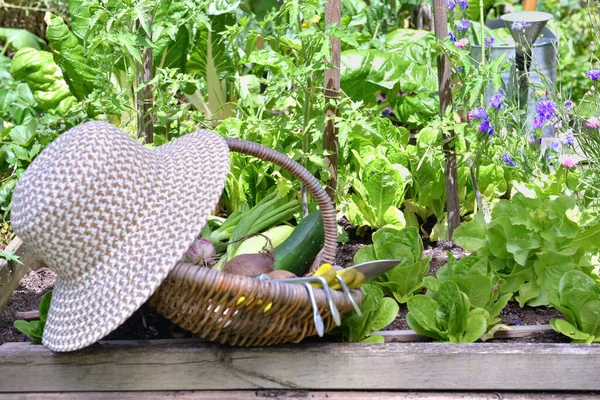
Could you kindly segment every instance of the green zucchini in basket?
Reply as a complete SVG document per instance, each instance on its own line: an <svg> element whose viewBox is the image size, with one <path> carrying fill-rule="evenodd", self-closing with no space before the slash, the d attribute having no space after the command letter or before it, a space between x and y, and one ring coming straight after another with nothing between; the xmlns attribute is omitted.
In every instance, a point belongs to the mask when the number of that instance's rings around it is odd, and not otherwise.
<svg viewBox="0 0 600 400"><path fill-rule="evenodd" d="M306 271L324 245L324 226L321 212L318 210L311 213L304 218L285 241L275 248L274 252L275 264L275 270L285 270L293 273L301 277Z"/></svg>

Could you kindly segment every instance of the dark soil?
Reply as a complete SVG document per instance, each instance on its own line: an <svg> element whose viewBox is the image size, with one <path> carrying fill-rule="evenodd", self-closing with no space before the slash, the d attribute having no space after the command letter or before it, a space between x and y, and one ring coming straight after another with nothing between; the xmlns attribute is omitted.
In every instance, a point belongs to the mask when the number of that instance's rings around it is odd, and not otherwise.
<svg viewBox="0 0 600 400"><path fill-rule="evenodd" d="M54 285L55 275L51 270L43 268L36 271L29 272L23 279L4 310L0 314L0 343L9 342L28 341L27 337L14 328L13 324L17 312L36 310L42 295ZM191 333L187 332L172 324L145 304L128 319L124 324L107 336L104 340L137 340L184 338L194 337ZM521 309L516 302L510 302L500 316L504 325L537 325L548 324L552 318L562 318L561 314L554 309L542 307ZM340 265L346 267L352 264L354 255L360 248L371 243L371 231L358 232L343 221L342 225L348 231L350 240L339 247L336 257L336 262ZM435 275L437 269L446 263L448 251L457 259L468 254L459 247L450 242L441 241L436 243L426 243L424 256L432 255L432 260L429 275ZM523 338L507 339L494 339L494 341L527 342L531 343L546 342L569 342L568 338L553 332L549 333L535 334ZM406 305L402 305L397 319L386 330L404 330L409 329L405 319L407 312Z"/></svg>
<svg viewBox="0 0 600 400"><path fill-rule="evenodd" d="M16 313L26 311L37 310L40 299L44 293L51 289L55 281L55 274L52 270L45 268L41 268L35 271L31 271L23 277L18 288L16 289L4 310L0 314L0 343L9 342L17 342L28 341L28 338L14 327L13 323L16 318Z"/></svg>

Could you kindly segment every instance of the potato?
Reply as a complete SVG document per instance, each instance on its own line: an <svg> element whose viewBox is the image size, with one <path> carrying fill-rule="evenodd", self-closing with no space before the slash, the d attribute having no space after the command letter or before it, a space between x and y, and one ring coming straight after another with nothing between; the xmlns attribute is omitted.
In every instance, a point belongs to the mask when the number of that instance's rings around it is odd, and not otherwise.
<svg viewBox="0 0 600 400"><path fill-rule="evenodd" d="M276 270L269 273L269 277L272 279L282 279L297 278L297 276L293 273L288 271L282 270Z"/></svg>
<svg viewBox="0 0 600 400"><path fill-rule="evenodd" d="M238 275L249 276L254 276L262 274L268 274L274 270L274 259L272 253L262 253L258 254L243 254L234 257L225 264L223 270L225 272Z"/></svg>

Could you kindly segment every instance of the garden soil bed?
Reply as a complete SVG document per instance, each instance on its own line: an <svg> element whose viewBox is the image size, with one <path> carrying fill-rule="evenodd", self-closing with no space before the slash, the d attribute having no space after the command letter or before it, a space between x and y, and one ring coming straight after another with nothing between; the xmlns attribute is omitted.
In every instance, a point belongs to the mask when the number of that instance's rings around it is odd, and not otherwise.
<svg viewBox="0 0 600 400"><path fill-rule="evenodd" d="M0 314L0 343L29 341L27 337L14 328L13 323L18 313L37 309L41 296L46 292L51 289L55 279L55 274L47 268L42 268L29 272L21 281L19 286L13 294L6 307ZM107 340L139 340L192 338L192 334L169 322L145 304L120 327L105 338ZM551 308L542 307L521 309L516 302L512 302L501 312L502 323L508 325L541 325L548 324L551 319L563 317L559 312ZM431 255L433 260L429 274L434 275L438 268L445 264L447 259L447 252L451 252L456 257L460 257L466 254L461 248L449 242L426 243L425 255ZM354 254L364 245L370 243L370 237L361 238L354 238L340 247L337 254L336 261L339 265L346 266L351 265ZM525 337L508 339L494 339L493 342L505 341L527 343L569 343L568 338L553 332L531 334ZM403 330L410 329L407 324L405 318L407 310L404 304L397 319L386 330ZM322 340L332 340L326 337Z"/></svg>

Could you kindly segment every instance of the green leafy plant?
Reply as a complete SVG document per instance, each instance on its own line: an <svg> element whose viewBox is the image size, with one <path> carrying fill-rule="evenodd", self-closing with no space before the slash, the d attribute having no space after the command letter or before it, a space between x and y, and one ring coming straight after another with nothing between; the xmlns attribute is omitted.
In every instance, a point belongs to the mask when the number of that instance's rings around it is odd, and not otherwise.
<svg viewBox="0 0 600 400"><path fill-rule="evenodd" d="M351 179L353 191L351 198L346 204L346 214L350 222L358 226L370 226L374 228L380 228L384 226L392 226L402 229L405 225L404 217L399 208L404 200L405 188L410 179L409 171L401 165L395 165L383 157L379 157L361 166L357 179Z"/></svg>
<svg viewBox="0 0 600 400"><path fill-rule="evenodd" d="M40 319L32 321L16 320L13 325L20 331L32 339L32 344L41 344L44 329L47 316L51 301L52 294L51 290L42 296L39 306L39 315Z"/></svg>
<svg viewBox="0 0 600 400"><path fill-rule="evenodd" d="M584 273L580 271L573 270L565 273L560 280L557 290L549 291L548 296L550 304L562 313L566 318L566 320L558 319L551 319L551 327L556 331L571 338L574 343L585 343L600 342L600 284Z"/></svg>
<svg viewBox="0 0 600 400"><path fill-rule="evenodd" d="M3 142L0 146L0 209L3 213L4 219L8 217L11 206L11 197L18 178L29 164L42 149L61 132L81 121L82 115L75 110L69 109L71 105L68 95L60 79L60 70L55 69L50 59L42 60L34 56L47 53L25 47L17 52L16 61L0 55L0 134ZM27 80L30 79L36 91L31 90ZM25 59L33 54L33 59ZM17 78L11 76L12 70Z"/></svg>
<svg viewBox="0 0 600 400"><path fill-rule="evenodd" d="M410 297L423 288L423 278L429 269L431 257L422 258L423 244L417 228L409 227L400 230L386 227L378 230L373 234L373 245L364 246L355 254L354 263L360 263L374 260L387 259L396 259L400 260L398 265L373 281L374 284L393 296L400 303L406 303Z"/></svg>
<svg viewBox="0 0 600 400"><path fill-rule="evenodd" d="M362 286L365 293L360 306L362 318L355 312L345 314L342 320L342 326L331 333L336 333L340 335L343 341L350 342L379 343L384 343L384 338L380 335L371 335L375 332L384 328L394 321L399 312L399 306L393 299L386 297L381 289L373 285L367 284Z"/></svg>
<svg viewBox="0 0 600 400"><path fill-rule="evenodd" d="M487 321L490 314L482 308L472 307L466 294L462 293L457 284L450 280L440 283L435 292L428 291L428 295L417 295L408 299L407 305L409 311L406 317L407 324L417 333L432 338L437 341L452 342L474 342L487 332Z"/></svg>
<svg viewBox="0 0 600 400"><path fill-rule="evenodd" d="M437 279L430 277L426 277L424 281L426 287L434 293L438 292L440 284L447 281L451 281L457 284L460 290L467 296L472 307L480 308L488 311L488 318L486 322L488 329L492 329L501 319L497 317L512 297L510 293L501 295L498 289L500 278L493 270L487 257L471 255L456 260L452 254L448 252L448 262L437 271Z"/></svg>
<svg viewBox="0 0 600 400"><path fill-rule="evenodd" d="M487 256L496 272L503 278L499 288L502 293L516 293L516 298L521 306L528 304L535 306L548 305L547 292L558 288L559 281L566 272L573 270L591 271L591 251L598 248L598 244L590 238L600 230L600 224L584 229L578 225L575 209L575 200L570 196L539 196L532 191L525 194L517 193L509 200L500 200L493 208L490 222L486 223L482 214L477 214L472 221L464 224L456 230L454 240L466 250L473 252L480 256Z"/></svg>
<svg viewBox="0 0 600 400"><path fill-rule="evenodd" d="M32 48L24 48L15 53L12 59L10 73L17 80L21 80L26 82L33 94L34 99L44 111L65 116L69 114L75 114L82 109L77 103L77 99L72 95L59 67L54 61L52 53L44 51L39 51Z"/></svg>

